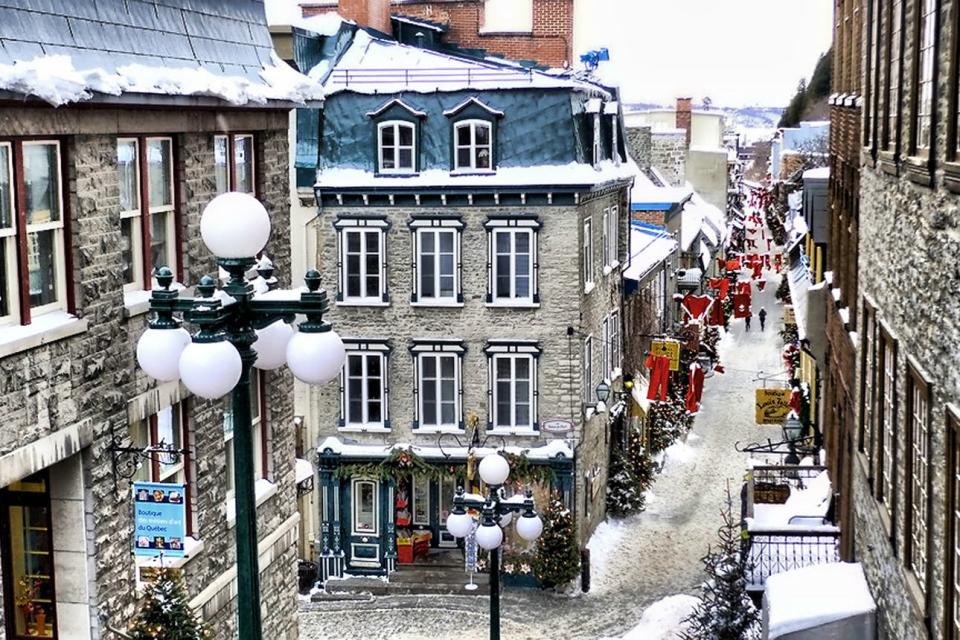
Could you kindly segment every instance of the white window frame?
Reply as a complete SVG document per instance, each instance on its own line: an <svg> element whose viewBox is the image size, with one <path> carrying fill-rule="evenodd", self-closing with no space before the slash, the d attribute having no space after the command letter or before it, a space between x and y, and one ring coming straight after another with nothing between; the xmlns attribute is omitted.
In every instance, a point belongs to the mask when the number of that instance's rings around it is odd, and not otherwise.
<svg viewBox="0 0 960 640"><path fill-rule="evenodd" d="M168 141L170 146L170 190L172 202L170 204L154 205L148 201L148 210L151 227L151 242L153 237L153 218L158 215L162 216L166 235L168 239L167 260L165 264L152 264L154 269L161 266L167 266L176 274L178 270L176 245L178 241L176 230L176 193L175 189L176 171L174 141L172 137L166 136L146 137L146 153L142 156L142 161L146 163L146 173L148 181L147 190L149 194L150 164L148 155L151 142L160 141L162 146L163 141ZM152 257L152 247L144 249L150 251Z"/></svg>
<svg viewBox="0 0 960 640"><path fill-rule="evenodd" d="M28 255L30 251L30 235L50 231L54 231L53 251L55 260L54 269L55 284L57 292L57 299L50 303L36 307L31 307L31 316L38 316L48 312L66 309L66 273L65 264L66 258L64 242L64 218L67 214L64 208L63 194L65 176L62 165L62 149L59 141L53 140L34 140L23 142L23 147L50 145L55 146L57 153L57 187L55 196L58 200L59 212L59 220L53 222L26 224ZM29 266L23 276L29 278ZM24 172L26 171L24 160Z"/></svg>
<svg viewBox="0 0 960 640"><path fill-rule="evenodd" d="M410 493L411 503L411 521L413 525L418 525L429 526L431 510L430 487L431 482L429 477L421 474L413 474L411 481ZM418 508L420 500L418 500L418 488L423 488L424 483L426 489L424 493L426 506L424 513L427 515L425 519L418 519Z"/></svg>
<svg viewBox="0 0 960 640"><path fill-rule="evenodd" d="M592 164L597 165L601 161L603 153L602 150L602 142L601 137L602 133L601 118L600 112L598 111L593 114L593 127Z"/></svg>
<svg viewBox="0 0 960 640"><path fill-rule="evenodd" d="M613 205L604 210L604 265L610 268L606 273L610 273L614 267L620 266L620 261L618 253L619 237L619 205Z"/></svg>
<svg viewBox="0 0 960 640"><path fill-rule="evenodd" d="M930 128L933 121L933 112L936 107L933 102L934 67L937 63L934 59L935 45L938 35L935 30L938 0L918 0L918 12L920 39L915 50L918 56L916 83L914 87L916 94L916 110L914 117L915 151L925 153L929 151L931 139L936 133Z"/></svg>
<svg viewBox="0 0 960 640"><path fill-rule="evenodd" d="M610 313L607 319L607 345L609 353L608 360L611 379L616 379L622 371L622 343L620 327L620 313L618 309L613 309Z"/></svg>
<svg viewBox="0 0 960 640"><path fill-rule="evenodd" d="M463 401L463 355L466 349L463 343L457 340L421 341L415 340L411 350L414 359L415 373L415 408L414 431L422 433L457 432L462 433L464 429L462 399ZM446 424L441 422L427 425L423 424L424 389L423 366L424 358L437 357L437 381L442 380L439 376L441 357L452 357L454 361L454 424ZM440 401L442 385L438 382L436 391L437 411L438 420L442 414Z"/></svg>
<svg viewBox="0 0 960 640"><path fill-rule="evenodd" d="M539 358L542 351L537 341L521 340L491 340L485 349L488 359L488 410L487 429L493 433L520 435L537 435L539 431ZM529 408L527 423L518 423L516 414L517 406L515 401L511 403L509 424L498 424L498 412L499 392L498 361L510 360L510 377L511 395L515 400L517 378L516 373L516 363L520 360L528 360L530 373L527 402Z"/></svg>
<svg viewBox="0 0 960 640"><path fill-rule="evenodd" d="M495 142L494 136L495 130L493 121L481 119L465 119L453 123L453 164L455 172L495 172L494 156ZM477 130L480 126L489 130L489 145L481 145L477 143ZM488 167L478 167L478 151L484 147L488 150L490 162ZM459 145L459 129L470 127L470 142L466 145ZM459 153L460 149L468 149L470 153L470 163L463 167L459 161Z"/></svg>
<svg viewBox="0 0 960 640"><path fill-rule="evenodd" d="M921 592L927 593L927 575L930 558L928 539L931 524L928 506L931 471L930 440L931 418L928 400L932 395L932 385L913 364L909 363L907 372L911 414L907 416L909 423L911 448L907 453L911 458L909 485L911 511L909 523L910 547L909 567L916 579Z"/></svg>
<svg viewBox="0 0 960 640"><path fill-rule="evenodd" d="M7 313L0 316L0 326L19 322L20 302L19 272L17 256L18 249L16 240L19 214L15 206L16 178L14 174L13 145L8 142L0 142L0 148L6 149L7 166L0 166L0 170L5 172L9 181L9 200L8 204L11 218L11 225L8 229L0 228L0 243L3 247L3 253L5 281L0 284L0 296L7 296Z"/></svg>
<svg viewBox="0 0 960 640"><path fill-rule="evenodd" d="M120 211L121 220L130 219L130 250L132 257L132 265L133 281L124 283L123 288L125 292L132 291L144 290L143 265L142 230L142 198L140 165L141 161L141 152L139 139L135 137L119 137L117 141L119 166L119 146L127 144L133 144L133 158L135 183L134 188L137 206L133 209Z"/></svg>
<svg viewBox="0 0 960 640"><path fill-rule="evenodd" d="M388 120L377 124L378 174L417 174L417 142L416 138L417 128L413 122L402 120ZM386 128L392 128L394 133L394 143L390 146L394 153L394 168L384 168L384 148L383 133ZM411 129L411 145L404 145L400 144L400 127ZM411 153L411 167L400 167L400 151L408 149Z"/></svg>
<svg viewBox="0 0 960 640"><path fill-rule="evenodd" d="M353 479L351 486L351 534L354 536L379 536L379 531L380 518L379 509L379 481L366 478ZM360 530L357 528L358 520L359 489L361 485L371 485L373 492L373 530Z"/></svg>
<svg viewBox="0 0 960 640"><path fill-rule="evenodd" d="M601 325L602 333L601 356L602 357L601 368L604 377L609 376L612 369L610 342L610 331L609 326L610 320L609 315L603 318Z"/></svg>
<svg viewBox="0 0 960 640"><path fill-rule="evenodd" d="M412 255L413 277L411 296L411 306L463 306L462 279L462 230L465 224L458 218L429 216L427 217L415 217L409 224L412 234ZM439 237L442 232L449 232L453 234L453 288L452 295L444 296L424 296L421 292L421 276L423 269L421 262L421 249L423 236L428 233L435 233L435 254L433 279L434 283L434 292L440 292L440 282Z"/></svg>
<svg viewBox="0 0 960 640"><path fill-rule="evenodd" d="M389 297L387 289L387 250L386 243L389 224L385 217L366 218L342 216L333 223L337 232L338 254L338 287L335 304L358 306L385 306L389 304ZM366 290L367 282L366 262L367 252L364 236L361 234L360 273L361 292L367 295L355 296L348 296L348 233L379 233L379 291L372 293Z"/></svg>
<svg viewBox="0 0 960 640"><path fill-rule="evenodd" d="M214 135L214 175L215 181L217 168L222 166L226 185L215 184L215 189L217 194L236 191L237 173L237 145L239 140L249 139L251 154L249 160L251 189L242 193L256 194L256 174L255 141L253 133L222 133ZM222 165L217 157L217 147L220 142L224 144L223 148L224 156Z"/></svg>
<svg viewBox="0 0 960 640"><path fill-rule="evenodd" d="M346 349L346 359L341 372L339 429L343 431L352 431L385 432L390 430L389 407L389 357L390 347L385 339L366 340L347 338L344 342ZM363 357L363 369L361 387L363 421L348 421L349 408L350 378L348 374L349 357ZM367 370L369 357L378 357L380 362L380 385L381 417L379 421L369 421L368 390L369 376Z"/></svg>
<svg viewBox="0 0 960 640"><path fill-rule="evenodd" d="M541 224L536 216L522 215L518 216L490 217L484 225L488 233L488 259L487 270L488 274L486 304L492 306L536 307L540 305L539 284L539 232ZM518 234L527 232L530 236L530 275L529 295L525 297L516 297L516 268L515 237L511 238L510 246L511 296L497 296L498 267L497 236L501 234Z"/></svg>
<svg viewBox="0 0 960 640"><path fill-rule="evenodd" d="M249 168L250 189L242 192L255 195L256 191L256 174L255 141L252 133L239 133L231 135L234 152L233 155L234 160L230 167L233 172L232 179L234 186L234 190L236 190L237 176L237 168L240 164L238 158L237 149L240 141L248 139L250 143L249 147L250 151Z"/></svg>
<svg viewBox="0 0 960 640"><path fill-rule="evenodd" d="M594 397L593 372L593 336L589 335L584 338L582 357L582 373L584 382L583 393L583 400L586 405L592 405Z"/></svg>
<svg viewBox="0 0 960 640"><path fill-rule="evenodd" d="M592 227L592 216L588 216L584 219L583 226L583 233L581 250L582 256L582 273L584 292L589 293L593 288L595 284L595 280Z"/></svg>

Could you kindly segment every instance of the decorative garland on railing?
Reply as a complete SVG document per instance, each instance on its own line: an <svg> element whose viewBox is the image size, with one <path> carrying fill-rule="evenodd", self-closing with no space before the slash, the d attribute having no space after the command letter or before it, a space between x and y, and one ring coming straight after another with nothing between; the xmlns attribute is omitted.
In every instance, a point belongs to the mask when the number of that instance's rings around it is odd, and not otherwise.
<svg viewBox="0 0 960 640"><path fill-rule="evenodd" d="M434 480L440 480L451 477L461 480L466 478L467 472L466 463L452 464L448 462L431 463L409 448L394 448L384 460L377 462L340 464L333 473L338 477L369 477L392 481L395 485L410 475L424 476ZM554 470L548 465L535 465L525 455L503 452L510 465L510 481L528 484L554 481L555 476Z"/></svg>

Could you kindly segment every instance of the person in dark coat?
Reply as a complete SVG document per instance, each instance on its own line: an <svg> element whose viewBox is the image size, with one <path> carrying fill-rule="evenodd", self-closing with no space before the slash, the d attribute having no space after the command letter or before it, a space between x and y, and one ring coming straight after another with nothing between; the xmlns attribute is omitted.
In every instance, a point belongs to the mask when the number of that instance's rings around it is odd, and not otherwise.
<svg viewBox="0 0 960 640"><path fill-rule="evenodd" d="M745 330L748 331L750 330L752 315L752 313L750 313L744 318L745 322Z"/></svg>
<svg viewBox="0 0 960 640"><path fill-rule="evenodd" d="M767 314L765 308L761 307L758 315L760 321L761 331L763 331L765 327L765 321Z"/></svg>

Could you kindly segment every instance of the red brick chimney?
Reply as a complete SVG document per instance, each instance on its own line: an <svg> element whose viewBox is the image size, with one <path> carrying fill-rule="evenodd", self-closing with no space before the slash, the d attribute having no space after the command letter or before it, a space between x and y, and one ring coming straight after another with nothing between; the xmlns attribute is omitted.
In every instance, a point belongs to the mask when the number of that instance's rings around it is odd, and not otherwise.
<svg viewBox="0 0 960 640"><path fill-rule="evenodd" d="M692 99L688 97L686 98L676 98L676 128L686 130L686 142L688 148L691 140L692 112Z"/></svg>
<svg viewBox="0 0 960 640"><path fill-rule="evenodd" d="M391 34L390 0L339 0L338 7L338 12L342 17L354 21L360 25L372 28L388 34Z"/></svg>

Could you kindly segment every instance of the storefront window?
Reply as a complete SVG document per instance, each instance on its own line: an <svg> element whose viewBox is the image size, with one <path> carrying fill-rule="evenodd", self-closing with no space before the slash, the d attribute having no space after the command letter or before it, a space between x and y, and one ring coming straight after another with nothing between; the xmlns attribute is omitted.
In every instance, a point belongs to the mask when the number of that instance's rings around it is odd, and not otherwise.
<svg viewBox="0 0 960 640"><path fill-rule="evenodd" d="M430 500L429 496L430 482L428 476L413 476L413 523L419 525L430 525Z"/></svg>
<svg viewBox="0 0 960 640"><path fill-rule="evenodd" d="M377 529L376 508L376 483L369 481L360 481L354 483L354 531L357 533L376 533Z"/></svg>
<svg viewBox="0 0 960 640"><path fill-rule="evenodd" d="M2 573L12 588L7 590L4 605L7 630L15 638L54 638L56 623L53 552L50 531L51 516L45 475L37 474L0 491L0 547L4 548Z"/></svg>

